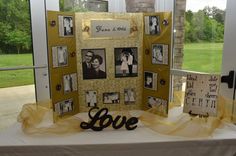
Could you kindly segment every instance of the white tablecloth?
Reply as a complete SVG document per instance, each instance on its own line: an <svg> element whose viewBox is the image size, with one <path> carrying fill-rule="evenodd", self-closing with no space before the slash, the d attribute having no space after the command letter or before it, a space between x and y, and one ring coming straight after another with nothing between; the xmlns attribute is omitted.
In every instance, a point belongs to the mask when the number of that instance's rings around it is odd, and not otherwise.
<svg viewBox="0 0 236 156"><path fill-rule="evenodd" d="M139 124L139 127L133 131L121 130L115 130L107 129L100 132L96 132L88 130L80 133L68 135L35 135L33 136L27 135L22 132L20 123L16 123L16 124L0 133L0 156L16 155L29 156L45 156L49 155L70 156L78 156L82 155L89 156L117 156L134 155L139 156L143 155L150 156L148 155L173 156L179 155L182 156L198 156L202 155L213 156L236 156L236 126L226 123L222 125L222 128L216 129L213 135L208 138L202 138L196 139L173 136L162 135L157 133L146 127Z"/></svg>

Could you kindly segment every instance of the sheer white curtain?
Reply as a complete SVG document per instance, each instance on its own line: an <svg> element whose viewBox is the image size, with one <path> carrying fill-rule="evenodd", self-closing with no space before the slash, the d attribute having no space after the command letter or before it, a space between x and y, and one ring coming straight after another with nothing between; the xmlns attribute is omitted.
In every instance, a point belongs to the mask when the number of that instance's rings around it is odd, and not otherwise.
<svg viewBox="0 0 236 156"><path fill-rule="evenodd" d="M126 12L126 9L125 0L108 0L109 6L109 12Z"/></svg>
<svg viewBox="0 0 236 156"><path fill-rule="evenodd" d="M155 5L155 11L158 12L169 11L173 11L174 1L175 0L156 0ZM109 12L126 12L126 7L125 0L108 0L109 6Z"/></svg>
<svg viewBox="0 0 236 156"><path fill-rule="evenodd" d="M165 12L169 11L173 11L174 1L175 0L156 0L155 7L155 11L160 12L162 12L167 11Z"/></svg>

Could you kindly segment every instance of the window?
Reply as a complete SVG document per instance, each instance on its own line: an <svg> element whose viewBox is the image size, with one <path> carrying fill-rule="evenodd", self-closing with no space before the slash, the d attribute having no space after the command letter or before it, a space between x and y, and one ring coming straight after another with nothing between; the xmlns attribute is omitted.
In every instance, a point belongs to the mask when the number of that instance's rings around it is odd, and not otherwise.
<svg viewBox="0 0 236 156"><path fill-rule="evenodd" d="M21 109L22 105L28 103L35 102L34 74L33 59L33 54L32 46L30 10L29 4L29 0L1 0L0 3L0 130L16 122L17 116Z"/></svg>
<svg viewBox="0 0 236 156"><path fill-rule="evenodd" d="M221 72L222 57L224 37L224 25L226 4L226 0L185 0L187 1L179 0L175 0L175 23L174 30L175 28L174 43L174 57L173 66L175 73L173 86L175 91L178 90L184 90L185 86L185 74L184 70L195 72L199 72L220 74Z"/></svg>
<svg viewBox="0 0 236 156"><path fill-rule="evenodd" d="M214 4L212 0L206 2L202 0L201 1L197 0L187 0L186 5L185 20L185 24L184 31L185 29L184 44L184 48L183 69L211 73L217 73L219 74L221 70L222 54L223 49L224 27L225 14L226 0L214 0Z"/></svg>
<svg viewBox="0 0 236 156"><path fill-rule="evenodd" d="M19 86L29 84L34 84L33 71L31 70L26 70L7 72L2 73L1 70L15 69L19 69L19 67L26 67L33 66L32 53L31 27L30 22L29 2L26 0L9 0L11 1L2 0L0 3L0 44L0 83L0 88L7 87ZM29 76L26 80L25 77L27 75ZM11 81L14 80L14 82Z"/></svg>

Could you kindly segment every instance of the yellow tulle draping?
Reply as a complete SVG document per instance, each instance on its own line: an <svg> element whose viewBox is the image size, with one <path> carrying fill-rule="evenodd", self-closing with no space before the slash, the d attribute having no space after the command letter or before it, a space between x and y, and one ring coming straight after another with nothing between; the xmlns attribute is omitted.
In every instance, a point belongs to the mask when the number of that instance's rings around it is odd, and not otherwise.
<svg viewBox="0 0 236 156"><path fill-rule="evenodd" d="M48 120L48 118L52 118L52 110L47 107L43 106L45 104L39 103L37 104L25 104L22 109L22 110L18 116L18 117L17 121L22 123L22 129L24 133L29 134L65 134L76 133L82 131L80 127L80 123L82 122L80 119L73 116L69 118L60 121L54 124L51 122L43 124L42 124L44 120L46 121L52 121L52 119ZM51 102L47 102L45 103L49 103Z"/></svg>
<svg viewBox="0 0 236 156"><path fill-rule="evenodd" d="M216 128L220 127L222 121L226 122L230 122L232 117L232 105L233 101L229 99L219 96L218 101L218 113L217 117L210 117L206 118L197 116L192 116L181 111L183 103L183 99L184 95L183 92L175 92L175 99L173 103L170 103L169 110L170 114L168 118L162 117L154 114L157 112L156 108L152 108L146 111L142 111L142 112L138 117L142 124L159 133L167 135L189 137L193 138L210 137ZM41 123L51 117L52 119L52 110L44 105L50 105L48 101L43 104L42 103L34 104L25 104L23 107L21 112L18 117L18 121L22 123L22 130L27 134L68 134L81 132L80 124L83 120L75 116L62 120L61 120L56 123L49 125ZM128 111L121 111L113 113L113 116L120 115L130 117L133 115Z"/></svg>

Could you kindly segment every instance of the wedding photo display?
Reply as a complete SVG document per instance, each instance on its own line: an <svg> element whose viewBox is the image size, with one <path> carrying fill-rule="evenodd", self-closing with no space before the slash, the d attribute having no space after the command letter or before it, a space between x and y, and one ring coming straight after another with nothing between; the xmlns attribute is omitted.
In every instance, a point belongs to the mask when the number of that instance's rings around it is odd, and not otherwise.
<svg viewBox="0 0 236 156"><path fill-rule="evenodd" d="M106 92L108 93L103 93L103 103L106 104L119 104L120 102L120 96L119 92Z"/></svg>
<svg viewBox="0 0 236 156"><path fill-rule="evenodd" d="M81 54L82 52L82 64L83 78L84 80L89 79L106 79L107 76L106 71L106 60L105 49L82 49Z"/></svg>
<svg viewBox="0 0 236 156"><path fill-rule="evenodd" d="M160 44L153 44L152 47L152 63L155 64L161 64L168 65L168 45Z"/></svg>
<svg viewBox="0 0 236 156"><path fill-rule="evenodd" d="M128 105L129 104L134 104L136 100L135 101L136 96L135 98L136 94L135 96L135 91L132 87L132 89L124 89L124 103Z"/></svg>
<svg viewBox="0 0 236 156"><path fill-rule="evenodd" d="M52 47L52 56L53 64L53 68L59 67L63 67L68 66L68 53L67 46L55 46L57 47Z"/></svg>
<svg viewBox="0 0 236 156"><path fill-rule="evenodd" d="M153 90L157 90L157 73L156 73L145 71L144 74L144 88Z"/></svg>
<svg viewBox="0 0 236 156"><path fill-rule="evenodd" d="M77 91L77 74L75 73L71 74L68 74L63 76L64 93L68 93L73 91Z"/></svg>
<svg viewBox="0 0 236 156"><path fill-rule="evenodd" d="M145 16L145 34L152 35L159 35L160 33L160 20L159 16Z"/></svg>
<svg viewBox="0 0 236 156"><path fill-rule="evenodd" d="M59 102L55 104L55 112L59 115L63 115L65 113L73 111L73 99L70 99L66 100Z"/></svg>
<svg viewBox="0 0 236 156"><path fill-rule="evenodd" d="M86 91L86 103L88 107L93 107L97 106L97 92L95 91Z"/></svg>
<svg viewBox="0 0 236 156"><path fill-rule="evenodd" d="M128 47L124 48L116 48L114 49L115 63L115 76L116 78L123 77L134 77L138 76L138 57L137 48L135 47Z"/></svg>
<svg viewBox="0 0 236 156"><path fill-rule="evenodd" d="M148 98L148 107L153 108L157 108L158 112L162 113L163 114L167 114L168 109L167 100L163 100L163 99L150 96Z"/></svg>
<svg viewBox="0 0 236 156"><path fill-rule="evenodd" d="M58 16L59 30L59 36L64 37L69 37L73 36L74 31L73 24L73 16Z"/></svg>

